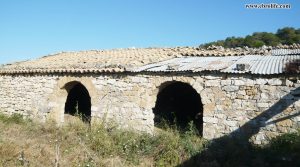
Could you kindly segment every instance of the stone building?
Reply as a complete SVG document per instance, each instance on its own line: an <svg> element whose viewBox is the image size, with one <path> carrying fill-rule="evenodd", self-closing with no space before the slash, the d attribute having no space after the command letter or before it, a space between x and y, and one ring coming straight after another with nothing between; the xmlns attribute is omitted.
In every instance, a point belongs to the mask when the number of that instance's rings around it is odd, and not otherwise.
<svg viewBox="0 0 300 167"><path fill-rule="evenodd" d="M73 115L79 112L83 117L83 121L92 122L98 119L116 122L120 127L153 133L155 125L161 124L162 118L171 123L176 120L178 126L184 128L192 120L204 138L211 139L235 133L249 136L255 143L262 143L266 139L282 133L291 132L300 127L300 82L299 77L300 44L295 44L290 46L264 47L259 49L243 48L225 49L221 47L212 47L205 49L188 47L166 48L124 49L106 50L96 51L66 52L45 56L39 59L2 65L0 69L0 112L7 114L19 113L42 121L53 119L60 123L64 123L66 115Z"/></svg>

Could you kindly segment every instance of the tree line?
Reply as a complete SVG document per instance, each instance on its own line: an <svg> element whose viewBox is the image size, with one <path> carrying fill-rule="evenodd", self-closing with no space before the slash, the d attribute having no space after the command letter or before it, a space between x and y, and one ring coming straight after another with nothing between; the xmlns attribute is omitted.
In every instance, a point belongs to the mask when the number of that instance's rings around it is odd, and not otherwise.
<svg viewBox="0 0 300 167"><path fill-rule="evenodd" d="M220 40L200 45L200 47L202 47L206 48L211 45L222 46L226 48L241 47L242 47L246 46L254 48L260 47L264 45L269 46L276 46L280 44L285 44L289 45L295 43L300 43L300 28L297 29L292 27L285 27L281 29L278 29L276 33L264 32L255 32L251 35L247 35L246 37L229 37L224 40Z"/></svg>

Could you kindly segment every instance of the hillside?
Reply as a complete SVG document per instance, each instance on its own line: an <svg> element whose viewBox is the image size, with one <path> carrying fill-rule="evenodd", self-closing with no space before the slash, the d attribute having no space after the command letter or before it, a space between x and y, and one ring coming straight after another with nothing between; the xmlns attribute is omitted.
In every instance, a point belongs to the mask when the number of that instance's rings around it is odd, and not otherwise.
<svg viewBox="0 0 300 167"><path fill-rule="evenodd" d="M294 43L300 43L300 28L296 29L297 28L288 27L284 27L286 28L278 29L276 33L266 32L255 32L251 35L247 35L246 37L229 37L224 40L220 40L200 45L200 47L202 47L206 48L213 45L220 46L222 46L226 48L243 47L248 46L246 47L256 48L260 47L264 45L269 46L276 46L280 44L289 45L293 44Z"/></svg>

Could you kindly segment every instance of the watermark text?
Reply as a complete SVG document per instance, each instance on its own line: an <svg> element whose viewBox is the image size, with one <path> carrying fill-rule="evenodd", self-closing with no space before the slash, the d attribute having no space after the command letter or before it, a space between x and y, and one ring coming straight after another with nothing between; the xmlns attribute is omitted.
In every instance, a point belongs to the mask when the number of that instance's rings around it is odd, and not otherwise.
<svg viewBox="0 0 300 167"><path fill-rule="evenodd" d="M262 3L258 4L245 4L245 8L248 9L291 9L291 4L286 4L270 3Z"/></svg>

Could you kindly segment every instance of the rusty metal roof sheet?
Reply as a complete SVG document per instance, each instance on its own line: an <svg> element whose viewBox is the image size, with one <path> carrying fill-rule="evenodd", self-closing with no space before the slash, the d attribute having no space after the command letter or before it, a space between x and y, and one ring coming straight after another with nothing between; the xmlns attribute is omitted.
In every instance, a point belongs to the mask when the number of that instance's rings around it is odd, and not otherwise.
<svg viewBox="0 0 300 167"><path fill-rule="evenodd" d="M285 73L285 67L287 63L297 61L295 60L300 60L300 55L271 56L251 55L244 56L238 56L216 57L195 57L175 58L170 60L164 61L157 63L148 65L138 68L133 71L140 72L144 71L151 72L181 72L185 71L190 72L213 71L218 71L224 73L241 73L260 74L264 75L277 74ZM242 63L246 68L243 70L238 69L237 66Z"/></svg>

